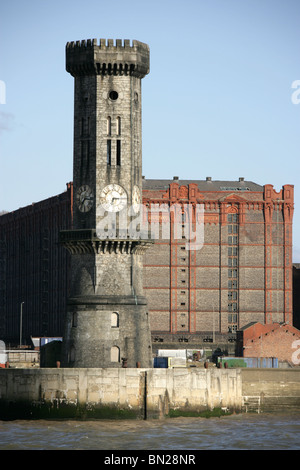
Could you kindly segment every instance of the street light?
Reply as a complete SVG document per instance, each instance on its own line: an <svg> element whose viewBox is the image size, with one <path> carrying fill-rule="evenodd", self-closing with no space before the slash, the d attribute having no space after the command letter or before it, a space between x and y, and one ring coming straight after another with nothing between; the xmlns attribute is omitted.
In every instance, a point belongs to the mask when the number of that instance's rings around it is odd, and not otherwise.
<svg viewBox="0 0 300 470"><path fill-rule="evenodd" d="M23 306L25 302L21 302L20 315L20 347L21 349L22 341L22 320L23 310Z"/></svg>

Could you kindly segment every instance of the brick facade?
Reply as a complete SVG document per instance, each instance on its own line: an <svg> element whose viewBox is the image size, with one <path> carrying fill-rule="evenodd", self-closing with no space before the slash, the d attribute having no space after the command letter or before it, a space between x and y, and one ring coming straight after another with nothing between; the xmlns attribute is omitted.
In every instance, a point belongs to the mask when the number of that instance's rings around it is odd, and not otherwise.
<svg viewBox="0 0 300 470"><path fill-rule="evenodd" d="M72 182L64 193L48 199L0 216L0 337L7 343L18 344L20 335L20 316L21 302L24 302L23 309L23 339L28 342L30 336L61 336L65 317L66 299L68 288L68 280L67 271L69 264L69 255L58 243L59 230L69 228L72 220Z"/></svg>
<svg viewBox="0 0 300 470"><path fill-rule="evenodd" d="M238 352L240 356L249 357L276 357L280 361L286 361L294 365L300 365L300 331L290 325L276 323L264 325L257 323L242 328L238 335Z"/></svg>
<svg viewBox="0 0 300 470"><path fill-rule="evenodd" d="M285 204L292 205L292 186L287 185L277 194L269 185L264 187L250 182L216 182L210 180L195 182L201 196L198 201L204 201L204 245L200 251L185 250L186 239L158 239L143 257L143 273L144 291L147 298L153 341L173 342L179 347L185 340L202 345L204 341L226 342L235 339L235 329L239 329L252 322L285 322L291 324L292 289L290 284L291 262L291 238L285 225L291 224L291 212L286 216ZM72 222L72 184L69 184L66 192L60 195L0 217L1 249L1 300L0 311L1 337L7 341L18 341L19 331L20 303L24 300L24 336L62 336L67 290L70 281L68 276L69 254L57 244L59 230L71 228ZM183 197L192 181L164 181L143 179L143 202L149 207L153 203L171 204L169 195L174 185L180 196L172 202L188 203L189 199ZM228 214L238 214L238 245L228 245L228 231ZM271 200L273 204L272 218L265 214ZM237 269L236 278L229 277L229 270ZM237 255L228 255L229 249L237 247ZM225 190L229 186L235 190ZM47 231L49 238L43 236ZM228 262L237 266L228 266Z"/></svg>
<svg viewBox="0 0 300 470"><path fill-rule="evenodd" d="M223 335L224 342L234 337L236 331L252 321L265 323L278 322L292 323L291 251L292 247L291 232L293 204L293 186L285 185L278 194L271 185L259 186L242 178L237 182L212 181L209 177L206 181L182 181L177 179L172 181L144 180L144 204L149 207L153 204L177 204L182 205L204 204L204 243L202 249L194 251L185 249L185 240L172 238L172 226L168 240L160 240L145 254L144 265L145 289L147 293L152 332L161 339L169 337L169 333L180 334L189 341L200 340L206 336Z"/></svg>

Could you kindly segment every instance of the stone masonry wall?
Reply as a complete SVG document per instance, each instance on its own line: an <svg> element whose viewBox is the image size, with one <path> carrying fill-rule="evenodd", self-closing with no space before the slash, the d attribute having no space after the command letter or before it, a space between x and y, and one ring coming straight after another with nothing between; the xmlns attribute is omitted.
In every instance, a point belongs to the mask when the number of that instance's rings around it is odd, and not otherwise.
<svg viewBox="0 0 300 470"><path fill-rule="evenodd" d="M167 369L100 369L96 368L76 369L0 369L0 419L65 418L128 418L145 419L176 415L198 414L204 411L222 408L231 411L279 411L300 409L300 369L281 370L267 369L197 369L189 368Z"/></svg>

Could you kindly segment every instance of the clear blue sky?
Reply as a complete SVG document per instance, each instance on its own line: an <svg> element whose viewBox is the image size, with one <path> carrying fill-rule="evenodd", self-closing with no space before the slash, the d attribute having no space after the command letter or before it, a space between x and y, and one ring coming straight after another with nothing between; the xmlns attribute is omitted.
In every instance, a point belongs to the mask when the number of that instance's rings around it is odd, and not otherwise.
<svg viewBox="0 0 300 470"><path fill-rule="evenodd" d="M185 179L204 179L208 175L214 179L235 180L242 176L259 184L273 184L277 192L285 184L295 184L294 247L294 262L300 262L300 237L299 140L300 106L292 103L292 83L300 79L300 0L294 0L116 0L112 1L44 0L8 0L0 5L0 81L6 85L6 100L0 104L0 139L1 177L0 210L13 210L63 192L67 182L72 181L73 95L73 79L65 70L65 45L67 41L93 38L136 39L149 44L151 56L151 72L143 81L143 174L148 178L172 178L175 174Z"/></svg>

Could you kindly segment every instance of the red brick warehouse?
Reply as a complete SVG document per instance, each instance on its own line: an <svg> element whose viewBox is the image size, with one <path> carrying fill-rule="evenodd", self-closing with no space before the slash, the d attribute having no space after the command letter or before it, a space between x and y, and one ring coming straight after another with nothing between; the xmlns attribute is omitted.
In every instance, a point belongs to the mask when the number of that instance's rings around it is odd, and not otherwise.
<svg viewBox="0 0 300 470"><path fill-rule="evenodd" d="M181 181L176 178L172 181L152 180L144 180L144 201L147 206L153 203L184 204L204 203L204 246L200 251L185 250L185 240L175 240L171 235L169 240L156 241L155 246L145 255L144 270L144 282L149 304L152 332L158 339L166 341L183 339L190 342L214 339L223 342L234 339L235 331L250 322L257 321L264 323L281 322L292 324L292 240L293 186L287 184L277 194L272 185L260 186L240 178L238 182L230 181L213 181L210 177L203 181Z"/></svg>
<svg viewBox="0 0 300 470"><path fill-rule="evenodd" d="M148 180L143 178L143 202L149 209L151 204L186 205L204 204L204 245L201 250L185 250L185 238L174 239L172 224L169 238L155 240L155 244L144 256L144 287L148 302L153 343L165 347L170 343L177 347L200 347L211 341L217 344L234 345L236 331L251 322L271 323L284 321L292 326L292 244L293 186L287 184L277 193L271 185L261 186L241 178L237 181L213 181L210 177L205 180L184 181L176 178L172 180ZM65 193L4 215L0 216L1 262L0 278L1 294L0 314L1 336L5 341L18 343L20 304L24 300L24 337L49 335L62 337L68 281L68 253L57 243L59 230L72 227L72 183Z"/></svg>

